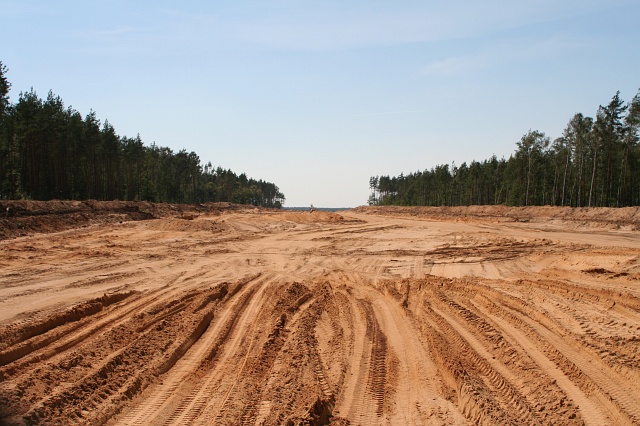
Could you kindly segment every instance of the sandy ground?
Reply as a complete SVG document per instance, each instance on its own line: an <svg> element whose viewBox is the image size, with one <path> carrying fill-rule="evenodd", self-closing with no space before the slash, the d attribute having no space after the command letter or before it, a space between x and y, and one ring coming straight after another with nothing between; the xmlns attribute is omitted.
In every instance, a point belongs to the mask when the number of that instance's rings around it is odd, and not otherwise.
<svg viewBox="0 0 640 426"><path fill-rule="evenodd" d="M6 237L0 244L0 424L94 424L123 425L246 424L252 425L317 424L359 425L554 424L640 424L640 241L638 210L610 210L471 208L454 210L362 208L338 214L206 208L156 215L129 208L112 213L101 211L106 221L81 220L61 232L35 233L27 213L5 218Z"/></svg>

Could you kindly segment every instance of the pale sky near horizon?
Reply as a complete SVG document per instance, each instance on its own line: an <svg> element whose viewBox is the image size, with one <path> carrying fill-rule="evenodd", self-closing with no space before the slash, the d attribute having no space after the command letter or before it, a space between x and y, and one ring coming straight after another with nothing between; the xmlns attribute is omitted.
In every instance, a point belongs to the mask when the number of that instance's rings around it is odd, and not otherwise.
<svg viewBox="0 0 640 426"><path fill-rule="evenodd" d="M369 176L406 174L444 164L507 157L514 152L516 143L530 128L544 132L553 139L560 136L569 119L578 112L591 116L619 90L624 101L630 101L640 88L640 2L636 0L406 1L122 1L101 2L74 0L50 1L0 0L0 59L8 68L12 103L32 86L43 99L49 90L85 116L92 108L103 122L107 118L120 136L140 135L144 143L197 152L201 161L276 183L286 195L286 206L351 207L367 203Z"/></svg>

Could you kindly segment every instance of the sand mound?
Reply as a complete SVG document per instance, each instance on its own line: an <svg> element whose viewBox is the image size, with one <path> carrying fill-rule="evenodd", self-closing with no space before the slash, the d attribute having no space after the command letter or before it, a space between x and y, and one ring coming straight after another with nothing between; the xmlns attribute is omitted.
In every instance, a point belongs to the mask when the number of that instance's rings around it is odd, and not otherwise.
<svg viewBox="0 0 640 426"><path fill-rule="evenodd" d="M66 201L55 200L51 201L0 201L0 240L37 233L47 233L101 224L113 224L134 221L172 217L189 220L203 214L210 215L219 215L225 212L256 211L261 209L227 203L183 204L111 201Z"/></svg>
<svg viewBox="0 0 640 426"><path fill-rule="evenodd" d="M403 216L441 220L508 222L548 222L565 223L569 226L601 227L614 228L624 227L629 229L640 230L640 207L612 208L580 208L545 206L516 207L498 206L427 207L364 206L353 210L358 213L397 216Z"/></svg>

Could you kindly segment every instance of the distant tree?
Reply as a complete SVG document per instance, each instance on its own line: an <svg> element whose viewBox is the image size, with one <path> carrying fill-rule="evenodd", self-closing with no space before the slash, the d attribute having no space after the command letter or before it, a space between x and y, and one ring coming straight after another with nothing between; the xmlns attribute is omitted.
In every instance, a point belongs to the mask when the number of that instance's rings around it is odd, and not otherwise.
<svg viewBox="0 0 640 426"><path fill-rule="evenodd" d="M553 185L551 193L552 200L552 204L559 202L560 205L565 206L565 199L568 173L572 155L571 146L568 140L563 137L559 137L554 140L550 148L550 158L552 159L554 167L553 174Z"/></svg>
<svg viewBox="0 0 640 426"><path fill-rule="evenodd" d="M624 113L628 107L622 100L617 92L607 106L600 106L598 110L596 121L594 127L597 151L600 150L603 156L602 160L602 164L604 176L604 181L601 181L599 186L601 203L605 206L609 206L614 203L613 192L613 188L616 183L616 171L617 163L616 158L621 152L621 145L627 130L623 123L623 119ZM595 183L595 172L593 182Z"/></svg>
<svg viewBox="0 0 640 426"><path fill-rule="evenodd" d="M125 137L121 138L122 150L122 169L124 173L124 198L128 200L140 200L142 197L142 178L144 169L145 149L139 134L134 138L129 138Z"/></svg>
<svg viewBox="0 0 640 426"><path fill-rule="evenodd" d="M574 171L575 171L574 188L574 205L579 207L585 204L584 197L586 193L585 186L585 175L588 161L590 157L589 152L592 146L591 140L592 136L593 119L590 117L585 117L582 113L577 113L569 122L563 133L562 137L567 146L567 149L573 154L571 158Z"/></svg>
<svg viewBox="0 0 640 426"><path fill-rule="evenodd" d="M377 194L378 190L378 183L379 179L378 176L374 176L376 177L371 177L369 181L369 187L371 190L371 194L369 198L369 204L371 205L377 203L377 198L378 198Z"/></svg>
<svg viewBox="0 0 640 426"><path fill-rule="evenodd" d="M8 71L7 67L0 60L0 121L5 114L9 106L9 92L11 85L7 79L6 75Z"/></svg>
<svg viewBox="0 0 640 426"><path fill-rule="evenodd" d="M550 142L549 138L542 132L530 130L527 134L525 134L517 144L518 150L516 156L523 159L525 165L524 170L525 182L525 192L524 205L528 206L530 202L530 196L535 193L534 189L531 185L532 180L536 184L539 171L540 162L543 156L543 152L548 146Z"/></svg>
<svg viewBox="0 0 640 426"><path fill-rule="evenodd" d="M7 67L0 61L0 199L9 195L15 194L17 189L16 185L19 174L15 164L16 160L16 156L15 147L10 136L11 132L11 121L8 113L10 108L9 97L9 92L11 85L7 79L6 75L8 71Z"/></svg>
<svg viewBox="0 0 640 426"><path fill-rule="evenodd" d="M620 187L621 196L625 205L636 205L640 204L640 177L638 172L640 171L640 148L639 144L640 140L640 89L628 105L628 113L624 121L626 128L626 133L623 139L623 160L621 174L622 185Z"/></svg>

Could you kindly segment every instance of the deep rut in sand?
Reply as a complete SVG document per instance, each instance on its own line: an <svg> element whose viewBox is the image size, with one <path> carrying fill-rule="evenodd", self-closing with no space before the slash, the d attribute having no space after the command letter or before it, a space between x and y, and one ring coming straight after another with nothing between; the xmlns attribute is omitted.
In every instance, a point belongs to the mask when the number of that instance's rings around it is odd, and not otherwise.
<svg viewBox="0 0 640 426"><path fill-rule="evenodd" d="M500 424L639 424L640 418L640 248L638 231L603 228L591 236L575 222L564 228L541 222L509 222L466 216L463 222L392 211L330 213L244 211L236 210L207 216L162 219L92 227L0 241L0 424L212 425L217 424L267 425Z"/></svg>

